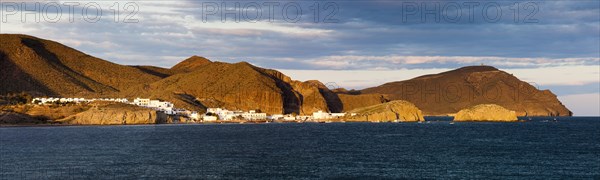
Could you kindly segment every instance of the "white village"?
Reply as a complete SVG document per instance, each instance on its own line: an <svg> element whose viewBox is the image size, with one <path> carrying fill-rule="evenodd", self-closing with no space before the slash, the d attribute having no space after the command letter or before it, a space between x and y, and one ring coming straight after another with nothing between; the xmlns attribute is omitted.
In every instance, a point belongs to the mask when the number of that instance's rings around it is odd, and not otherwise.
<svg viewBox="0 0 600 180"><path fill-rule="evenodd" d="M32 104L44 105L60 103L73 103L77 104L81 103L102 102L111 102L128 104L151 109L172 116L185 116L193 122L201 123L220 122L243 121L263 121L268 122L272 121L291 122L299 122L324 121L343 118L347 113L333 113L321 111L313 112L312 115L275 114L262 113L258 110L250 110L246 112L238 110L230 110L223 108L207 108L206 113L202 114L182 108L175 108L173 103L164 101L149 99L137 98L130 101L125 98L95 98L91 99L81 98L56 98L51 97L47 98L33 98Z"/></svg>

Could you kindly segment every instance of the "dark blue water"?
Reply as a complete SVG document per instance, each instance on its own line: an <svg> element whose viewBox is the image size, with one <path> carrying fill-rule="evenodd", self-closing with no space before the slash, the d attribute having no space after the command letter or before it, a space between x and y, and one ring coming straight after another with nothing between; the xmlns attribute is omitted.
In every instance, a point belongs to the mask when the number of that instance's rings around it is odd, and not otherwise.
<svg viewBox="0 0 600 180"><path fill-rule="evenodd" d="M234 179L261 178L278 179L301 178L361 178L365 179L388 178L523 178L527 179L570 178L600 179L600 117L590 118L560 118L558 122L546 121L542 119L519 123L459 123L451 124L447 121L436 121L429 123L374 123L288 124L200 125L112 126L32 127L16 127L0 128L0 178L9 179L155 179L175 178L184 179Z"/></svg>

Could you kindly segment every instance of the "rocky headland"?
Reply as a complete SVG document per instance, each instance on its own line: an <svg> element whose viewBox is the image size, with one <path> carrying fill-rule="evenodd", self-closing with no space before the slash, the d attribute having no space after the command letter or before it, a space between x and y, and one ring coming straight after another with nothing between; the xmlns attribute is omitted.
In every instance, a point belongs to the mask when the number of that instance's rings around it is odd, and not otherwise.
<svg viewBox="0 0 600 180"><path fill-rule="evenodd" d="M173 122L174 117L168 116L163 113L149 109L131 105L118 103L100 102L93 103L50 105L22 105L4 106L0 112L0 124L20 124L24 125L33 124L77 125L122 125L145 124L157 124Z"/></svg>

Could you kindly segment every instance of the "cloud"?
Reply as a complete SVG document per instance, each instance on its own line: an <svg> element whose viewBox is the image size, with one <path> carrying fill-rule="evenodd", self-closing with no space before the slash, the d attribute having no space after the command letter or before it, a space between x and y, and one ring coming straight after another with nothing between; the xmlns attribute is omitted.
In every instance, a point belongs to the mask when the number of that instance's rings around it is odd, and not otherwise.
<svg viewBox="0 0 600 180"><path fill-rule="evenodd" d="M303 81L316 79L325 82L335 82L342 87L359 89L376 86L389 82L406 80L427 74L435 74L451 70L453 68L426 68L422 69L369 70L305 70L283 69L280 71L292 77ZM598 86L600 83L600 69L596 66L563 66L559 67L525 68L502 68L501 70L514 75L523 81L533 83L537 85L542 89L546 89L546 87L554 87L560 90L566 90L554 93L561 94L573 94L574 90L565 88L557 88L560 86L564 86L583 89L587 89L593 92L598 92Z"/></svg>
<svg viewBox="0 0 600 180"><path fill-rule="evenodd" d="M135 16L139 23L114 22L114 17L108 8L118 1L103 1L99 4L106 10L101 21L94 23L84 22L78 14L73 24L65 19L57 23L21 23L18 15L10 16L8 23L2 23L1 33L24 33L55 40L77 48L87 53L119 63L132 64L141 61L124 57L102 55L107 54L118 54L135 55L139 57L159 57L200 55L208 57L227 57L232 61L249 61L272 68L351 69L362 67L370 69L425 68L441 67L445 68L474 63L482 63L504 67L561 66L598 63L600 39L597 33L600 29L598 3L578 2L546 2L537 4L540 10L536 17L541 21L532 24L516 23L506 14L506 20L494 23L478 21L471 23L450 23L446 22L406 23L400 21L403 2L377 1L345 1L335 2L339 9L335 16L339 23L312 23L313 15L308 7L311 3L299 2L306 10L300 22L294 23L283 21L280 17L274 21L244 22L221 22L219 17L202 21L202 1L136 1L140 11ZM177 62L165 62L158 58L154 61L147 60L150 65L171 66ZM409 21L421 21L420 16L411 16ZM294 59L286 63L275 61L282 58ZM504 9L513 3L500 2ZM123 19L128 13L122 10L119 17ZM83 44L77 42L97 42Z"/></svg>
<svg viewBox="0 0 600 180"><path fill-rule="evenodd" d="M134 17L139 23L122 23L129 11L120 11L118 20L109 8L117 2L123 10L124 1L96 1L105 10L100 21L93 23L85 21L79 12L70 23L64 11L61 21L54 23L43 21L37 23L30 21L22 23L20 14L6 15L5 9L1 7L2 19L7 18L5 22L0 21L0 33L14 33L27 34L58 41L94 56L118 63L131 65L138 64L169 67L192 55L200 55L211 59L229 62L248 61L266 68L283 69L293 77L336 81L343 86L359 88L464 66L481 64L492 65L516 74L520 78L547 86L564 90L563 95L578 91L574 88L591 89L584 92L599 92L589 86L598 82L597 70L600 65L600 23L600 5L596 0L570 1L551 1L533 2L539 11L532 16L539 21L525 24L524 19L531 11L520 11L517 23L509 6L517 2L522 6L529 2L515 1L499 1L503 14L502 19L496 22L487 22L481 13L477 13L471 23L464 8L462 20L455 22L443 20L436 23L430 15L423 23L422 14L403 16L404 4L412 2L400 1L375 0L371 1L332 1L338 11L321 11L318 18L310 8L316 2L298 1L304 10L300 21L294 23L283 20L281 9L277 10L273 21L245 22L221 22L219 16L209 18L207 22L203 22L202 3L207 1L133 1L139 8ZM331 13L337 23L325 23L321 20ZM481 1L475 12L481 12L483 5L491 1ZM441 5L455 2L462 5L463 1L441 2ZM217 1L231 5L237 1ZM2 1L1 6L14 1ZM76 1L83 4L93 1ZM428 6L436 1L426 1ZM82 7L77 7L76 12L82 11ZM318 23L313 22L314 18L319 19ZM45 3L64 1L46 1ZM242 5L248 2L239 1Z"/></svg>
<svg viewBox="0 0 600 180"><path fill-rule="evenodd" d="M429 66L432 64L451 64L460 66L484 64L499 67L526 67L567 66L597 64L600 62L600 58L596 57L580 58L522 58L504 57L482 56L403 56L399 55L373 56L348 55L346 56L332 56L320 57L306 60L305 62L315 66L315 69L395 69L412 67Z"/></svg>

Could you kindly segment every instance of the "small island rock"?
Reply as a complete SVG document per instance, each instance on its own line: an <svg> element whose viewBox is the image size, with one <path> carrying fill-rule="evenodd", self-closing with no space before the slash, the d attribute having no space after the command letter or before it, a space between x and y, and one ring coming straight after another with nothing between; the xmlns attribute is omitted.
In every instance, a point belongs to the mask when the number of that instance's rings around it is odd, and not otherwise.
<svg viewBox="0 0 600 180"><path fill-rule="evenodd" d="M513 122L518 121L515 111L509 110L501 106L494 104L481 104L459 111L454 118L454 121L485 121L506 122Z"/></svg>

